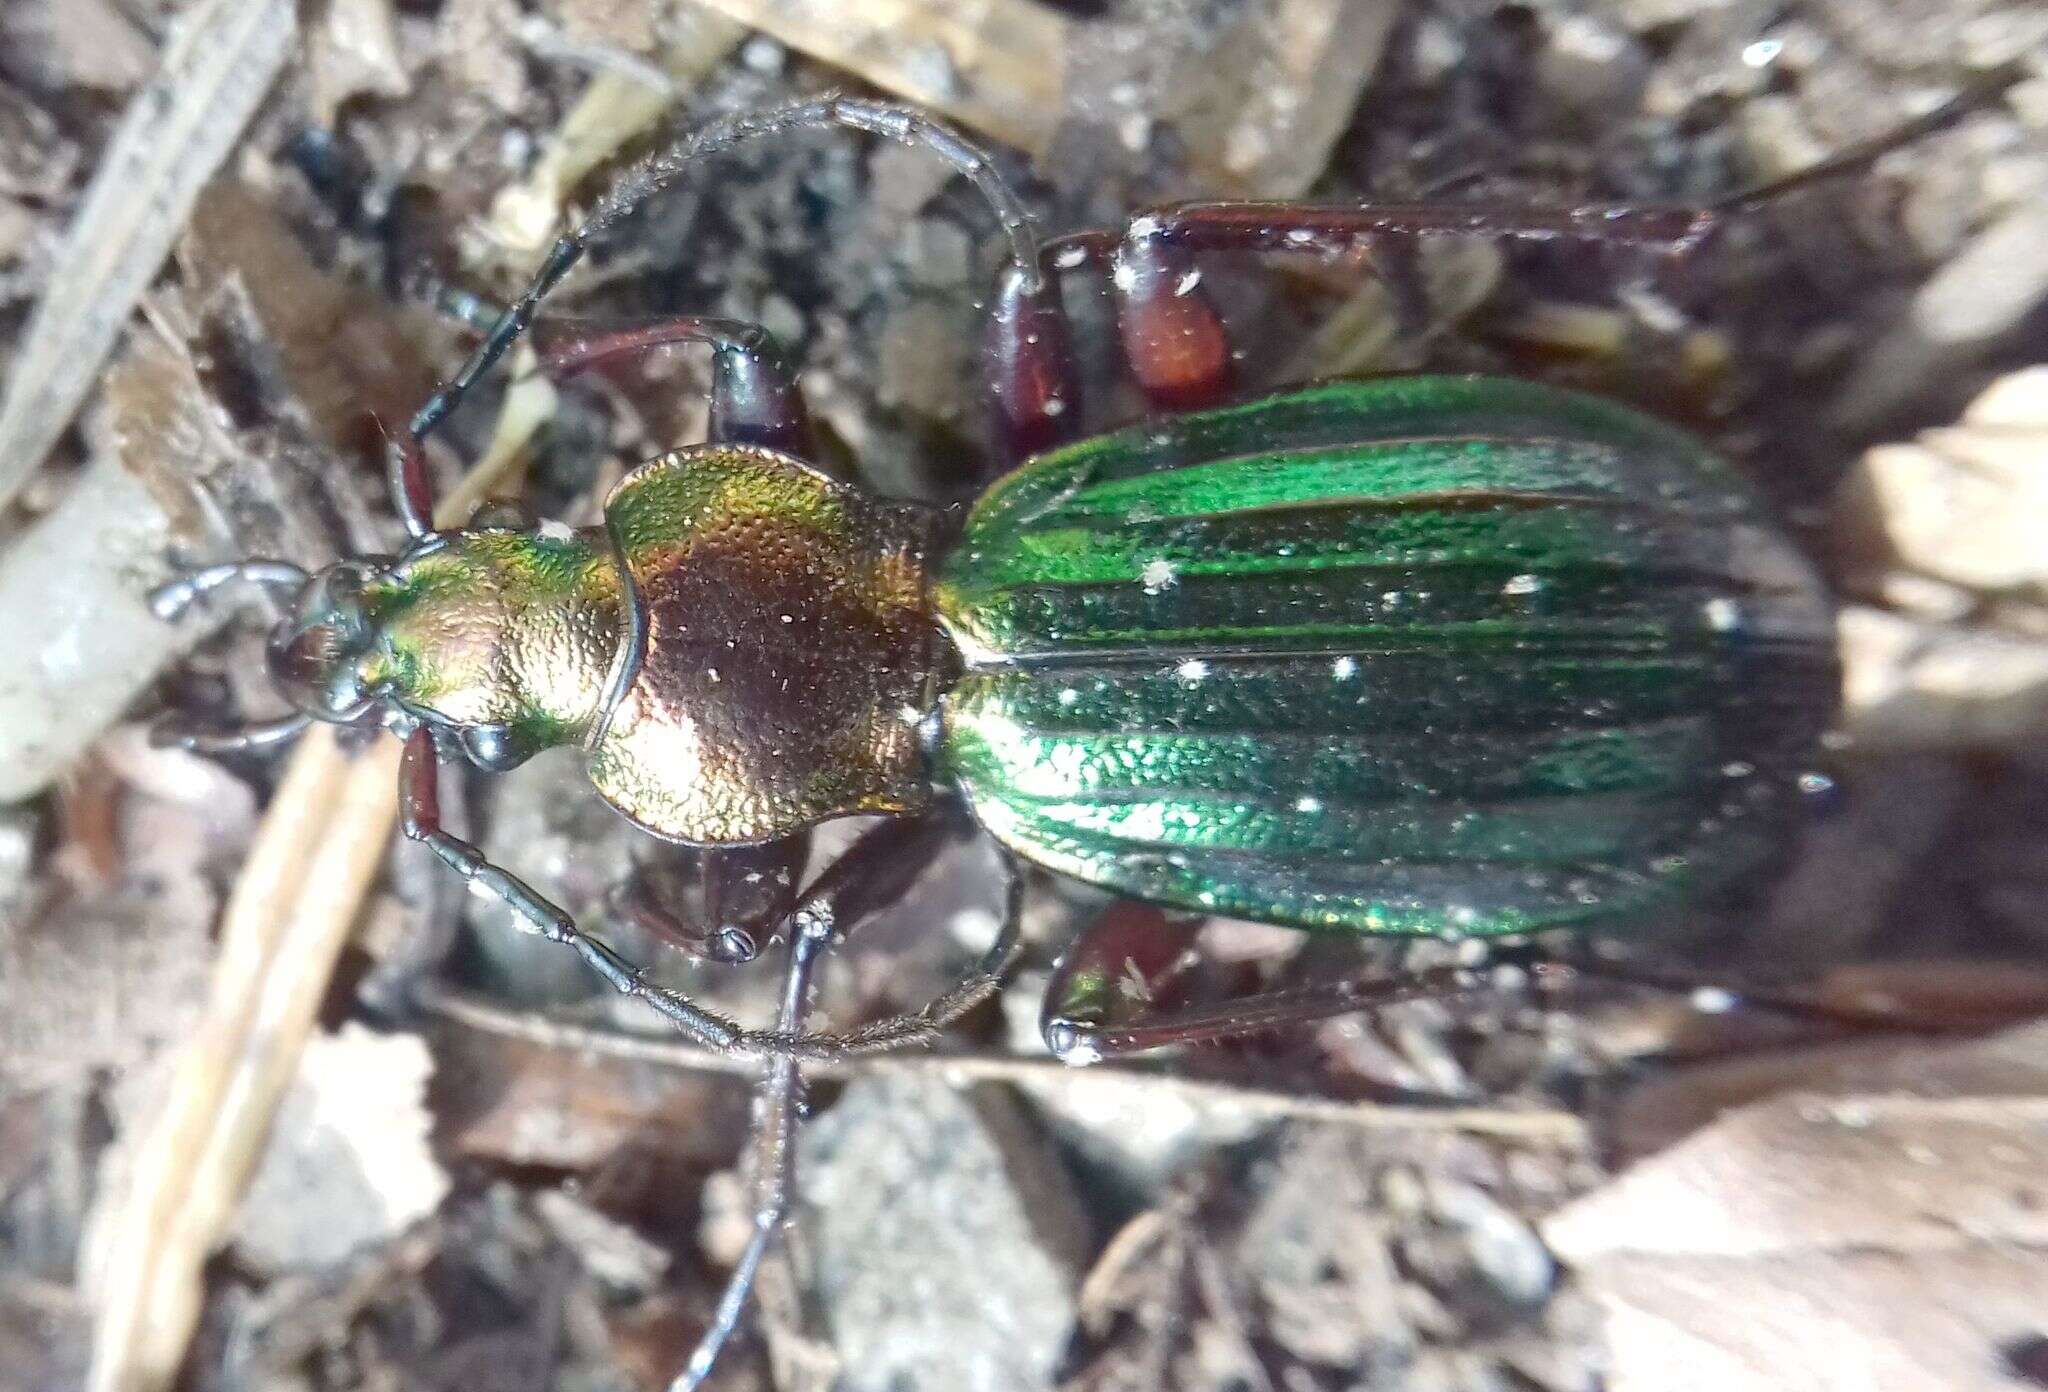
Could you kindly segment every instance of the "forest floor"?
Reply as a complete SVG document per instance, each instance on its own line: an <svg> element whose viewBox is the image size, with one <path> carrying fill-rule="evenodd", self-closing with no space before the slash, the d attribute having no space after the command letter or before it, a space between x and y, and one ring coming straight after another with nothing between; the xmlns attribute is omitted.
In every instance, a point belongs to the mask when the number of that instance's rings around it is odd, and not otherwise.
<svg viewBox="0 0 2048 1392"><path fill-rule="evenodd" d="M927 1051L813 1070L795 1224L764 1270L758 1318L713 1382L732 1389L1630 1392L2048 1387L2048 546L2048 19L2026 0L1529 0L915 0L875 7L789 0L8 0L0 15L0 616L13 673L0 675L0 1392L660 1388L691 1346L748 1231L741 1162L753 1073L682 1042L392 834L391 741L203 758L150 745L147 723L173 706L219 722L274 712L256 622L151 620L135 596L175 565L260 553L309 565L396 548L380 442L467 352L465 329L428 303L436 286L507 298L614 170L677 124L836 89L930 106L991 146L1049 233L1107 224L1174 198L1708 202L1812 164L2005 72L2015 80L1873 168L1757 208L1691 258L1445 237L1366 266L1221 258L1202 272L1231 325L1245 387L1427 368L1534 376L1626 399L1707 437L1756 486L1840 595L1847 701L1782 877L1605 945L1632 969L1712 983L1767 983L1822 1008L1802 1015L1715 993L1513 984L1234 1044L1070 1070L1046 1055L1035 1025L1050 963L1105 901L1041 874L1027 882L1025 959L1001 995ZM1000 243L986 206L926 155L837 131L749 145L681 181L599 246L552 303L578 315L703 312L759 322L790 350L828 453L891 496L957 499L983 459L978 320ZM550 386L517 358L450 422L441 480L587 526L609 481L705 428L707 364L683 351L629 372ZM765 1022L778 973L693 964L606 913L605 890L633 867L682 868L608 809L566 755L493 778L444 776L449 819L668 983ZM828 966L816 1013L842 1026L920 1005L957 977L992 931L998 865L986 840L965 840ZM1390 965L1443 948L1360 949L1220 920L1188 929L1203 991ZM1096 428L1140 416L1099 283L1069 279ZM816 835L813 868L849 843L836 825Z"/></svg>

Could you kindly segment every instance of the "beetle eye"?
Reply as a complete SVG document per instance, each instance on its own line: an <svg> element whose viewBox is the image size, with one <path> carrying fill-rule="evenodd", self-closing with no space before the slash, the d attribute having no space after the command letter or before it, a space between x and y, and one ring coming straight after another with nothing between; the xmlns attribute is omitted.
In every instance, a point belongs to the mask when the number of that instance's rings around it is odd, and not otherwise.
<svg viewBox="0 0 2048 1392"><path fill-rule="evenodd" d="M476 726L463 729L459 738L463 750L474 766L484 771L494 773L506 772L526 762L537 751L532 744L507 726Z"/></svg>

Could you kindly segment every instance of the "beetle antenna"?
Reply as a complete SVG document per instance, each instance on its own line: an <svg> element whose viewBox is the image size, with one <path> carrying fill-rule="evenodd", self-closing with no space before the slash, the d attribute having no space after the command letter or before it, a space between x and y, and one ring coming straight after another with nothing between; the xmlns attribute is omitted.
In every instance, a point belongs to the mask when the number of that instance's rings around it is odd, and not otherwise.
<svg viewBox="0 0 2048 1392"><path fill-rule="evenodd" d="M1009 246L1010 258L1030 291L1041 286L1037 234L1021 199L998 172L991 156L949 127L907 106L830 95L747 112L724 115L688 131L669 146L632 166L605 192L582 225L558 238L526 289L500 313L456 376L425 402L410 422L410 436L417 443L435 429L473 385L524 334L539 304L580 260L590 241L611 228L695 161L760 137L806 128L841 127L865 131L931 152L972 183L995 212Z"/></svg>
<svg viewBox="0 0 2048 1392"><path fill-rule="evenodd" d="M254 558L204 567L187 573L150 591L147 598L152 611L162 620L174 620L198 599L232 581L240 580L267 587L295 591L309 582L310 576L303 568L285 561Z"/></svg>
<svg viewBox="0 0 2048 1392"><path fill-rule="evenodd" d="M998 217L1016 266L1035 276L1038 266L1037 239L1033 222L1019 197L999 173L991 155L954 130L909 106L831 95L717 118L688 132L671 146L644 159L625 172L599 200L579 233L587 238L607 231L694 162L756 138L804 128L841 127L861 130L931 152L972 183Z"/></svg>
<svg viewBox="0 0 2048 1392"><path fill-rule="evenodd" d="M288 741L301 733L311 724L313 717L303 712L231 729L208 729L193 725L175 716L162 717L151 726L149 736L151 743L160 747L173 746L204 755L219 755L265 748Z"/></svg>
<svg viewBox="0 0 2048 1392"><path fill-rule="evenodd" d="M1882 134L1852 146L1814 164L1734 194L1710 205L1716 212L1746 212L1796 190L1864 171L1885 155L1944 128L1999 97L2020 80L2022 74L2014 64L1991 71L1934 108Z"/></svg>

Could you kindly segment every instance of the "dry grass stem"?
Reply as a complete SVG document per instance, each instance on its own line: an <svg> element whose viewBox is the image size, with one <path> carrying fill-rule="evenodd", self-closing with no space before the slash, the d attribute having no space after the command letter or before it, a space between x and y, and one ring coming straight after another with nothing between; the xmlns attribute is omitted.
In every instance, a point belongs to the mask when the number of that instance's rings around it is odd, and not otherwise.
<svg viewBox="0 0 2048 1392"><path fill-rule="evenodd" d="M203 1263L217 1246L261 1150L275 1107L290 1081L334 967L391 838L398 745L388 739L353 761L342 752L333 733L321 727L308 734L294 753L224 916L219 957L203 1022L179 1059L161 1110L135 1149L125 1191L114 1197L98 1243L98 1318L89 1392L152 1392L174 1380L200 1311Z"/></svg>
<svg viewBox="0 0 2048 1392"><path fill-rule="evenodd" d="M1575 1150L1587 1147L1589 1134L1584 1120L1560 1110L1480 1106L1423 1106L1323 1097L1175 1075L1162 1066L1141 1060L1077 1070L1052 1058L988 1053L899 1052L804 1065L808 1075L829 1080L876 1073L937 1075L954 1084L997 1082L1056 1088L1064 1078L1116 1079L1154 1096L1170 1092L1195 1103L1224 1104L1271 1118L1334 1122L1363 1128L1482 1134ZM758 1071L758 1061L732 1057L675 1038L622 1033L503 1009L471 994L434 986L421 999L426 1009L471 1029L577 1054L752 1078Z"/></svg>

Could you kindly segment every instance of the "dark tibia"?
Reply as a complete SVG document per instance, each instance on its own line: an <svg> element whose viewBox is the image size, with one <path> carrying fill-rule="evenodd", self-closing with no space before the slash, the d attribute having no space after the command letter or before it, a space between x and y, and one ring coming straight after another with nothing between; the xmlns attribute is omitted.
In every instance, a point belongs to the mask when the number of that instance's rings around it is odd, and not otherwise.
<svg viewBox="0 0 2048 1392"><path fill-rule="evenodd" d="M1444 967L1395 975L1354 977L1308 986L1260 992L1213 1003L1182 1005L1173 1002L1179 978L1194 959L1196 923L1170 921L1155 908L1121 903L1108 910L1079 937L1053 969L1041 1018L1041 1032L1050 1051L1069 1063L1087 1063L1108 1055L1234 1037L1339 1015L1415 997L1471 989L1484 984L1484 974L1464 967Z"/></svg>
<svg viewBox="0 0 2048 1392"><path fill-rule="evenodd" d="M743 1034L736 1024L642 980L640 970L602 943L583 933L568 914L521 880L487 860L473 844L449 834L441 827L438 788L438 757L431 728L421 724L408 736L399 772L399 802L401 825L405 837L423 843L462 879L501 900L546 939L572 946L591 968L621 993L643 1001L700 1041L716 1049L737 1050Z"/></svg>
<svg viewBox="0 0 2048 1392"><path fill-rule="evenodd" d="M709 433L712 441L756 444L804 457L812 451L808 415L779 347L767 331L745 321L695 316L678 316L643 320L611 321L547 320L535 327L535 345L547 372L561 378L608 360L639 355L677 343L703 343L712 347L714 369Z"/></svg>
<svg viewBox="0 0 2048 1392"><path fill-rule="evenodd" d="M193 724L176 715L163 716L152 724L149 731L150 743L160 747L175 747L206 755L238 753L265 748L291 740L308 728L312 720L310 715L298 713L230 729L212 729Z"/></svg>
<svg viewBox="0 0 2048 1392"><path fill-rule="evenodd" d="M801 834L757 847L706 849L659 844L635 870L628 882L614 890L607 907L653 937L692 956L731 965L751 961L792 910L809 845L809 835Z"/></svg>
<svg viewBox="0 0 2048 1392"><path fill-rule="evenodd" d="M1120 903L1085 930L1053 970L1040 1019L1047 1048L1067 1062L1086 1063L1104 1056L1180 1044L1220 1040L1367 1010L1405 1000L1534 983L1553 993L1581 981L1691 997L1711 1011L1742 1006L1847 1029L1930 1030L1958 1027L1908 1007L1830 1000L1810 991L1729 980L1726 975L1679 968L1667 970L1601 959L1584 950L1524 939L1489 943L1471 962L1416 969L1369 969L1355 975L1191 1005L1177 1003L1177 987L1195 961L1194 924L1172 921L1148 906Z"/></svg>
<svg viewBox="0 0 2048 1392"><path fill-rule="evenodd" d="M2016 69L1992 73L1939 108L1811 167L1704 205L1584 204L1544 207L1492 202L1421 202L1329 207L1273 202L1192 203L1146 210L1132 217L1120 231L1091 230L1061 237L1046 246L1044 264L1055 269L1084 264L1110 267L1125 350L1139 383L1157 406L1182 409L1213 403L1227 393L1229 354L1224 332L1200 294L1190 255L1203 252L1274 253L1330 258L1363 253L1385 272L1395 249L1432 235L1456 235L1522 242L1570 242L1642 249L1682 262L1728 220L1794 191L1867 169L1882 155L1942 127L1994 98L2019 79Z"/></svg>
<svg viewBox="0 0 2048 1392"><path fill-rule="evenodd" d="M988 957L958 986L920 1011L872 1022L842 1035L745 1029L682 995L645 981L640 968L579 928L568 914L524 882L486 859L474 844L451 835L441 827L438 792L438 757L431 728L421 725L408 736L399 774L401 828L408 838L422 843L466 882L503 901L543 937L572 947L597 974L622 994L641 1001L705 1045L736 1056L838 1059L930 1041L939 1029L991 993L1015 943L1015 905ZM893 900L909 882L947 831L922 820L887 822L868 834L831 868L788 916L788 930L834 940L876 908Z"/></svg>

